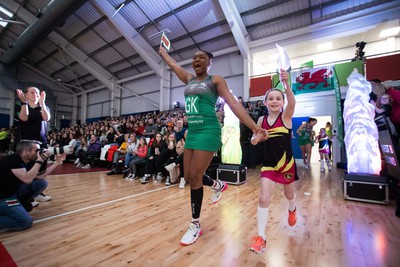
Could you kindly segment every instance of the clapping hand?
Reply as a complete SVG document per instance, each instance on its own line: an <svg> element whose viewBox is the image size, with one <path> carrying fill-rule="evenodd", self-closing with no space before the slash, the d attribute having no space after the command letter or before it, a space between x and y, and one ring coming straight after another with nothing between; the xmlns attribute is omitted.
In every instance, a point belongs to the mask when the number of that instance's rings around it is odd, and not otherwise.
<svg viewBox="0 0 400 267"><path fill-rule="evenodd" d="M46 97L46 95L45 91L41 91L40 94L39 103L42 105L44 105Z"/></svg>
<svg viewBox="0 0 400 267"><path fill-rule="evenodd" d="M17 95L21 102L26 102L27 100L26 96L25 95L21 89L16 89L16 91Z"/></svg>
<svg viewBox="0 0 400 267"><path fill-rule="evenodd" d="M169 150L174 149L174 143L171 141L170 140L168 147L168 149L171 149Z"/></svg>

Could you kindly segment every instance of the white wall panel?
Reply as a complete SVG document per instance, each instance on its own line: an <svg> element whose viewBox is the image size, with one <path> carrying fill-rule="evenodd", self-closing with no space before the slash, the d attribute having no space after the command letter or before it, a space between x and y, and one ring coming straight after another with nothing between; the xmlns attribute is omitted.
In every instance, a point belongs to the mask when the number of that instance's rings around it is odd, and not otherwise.
<svg viewBox="0 0 400 267"><path fill-rule="evenodd" d="M176 102L180 102L180 106L183 107L185 104L184 92L186 85L184 85L183 82L181 87L176 87L172 89L171 90L171 102L169 105L170 109L173 109L173 103Z"/></svg>
<svg viewBox="0 0 400 267"><path fill-rule="evenodd" d="M160 89L160 82L159 78L155 75L150 75L152 76L148 76L131 81L123 84L122 87L130 91L139 95L141 94L148 93L161 90ZM122 97L128 97L132 96L132 94L123 90L122 91Z"/></svg>
<svg viewBox="0 0 400 267"><path fill-rule="evenodd" d="M56 97L57 95L57 105L68 105L72 109L73 98L73 94L67 93L65 93L57 92Z"/></svg>
<svg viewBox="0 0 400 267"><path fill-rule="evenodd" d="M14 102L15 97L16 99L16 95L15 91L7 89L7 88L2 85L2 83L0 83L0 109L2 110L1 113L6 113L2 111L4 110L8 110L12 108L13 108Z"/></svg>
<svg viewBox="0 0 400 267"><path fill-rule="evenodd" d="M71 115L72 113L72 109L68 106L64 106L64 105L62 106L58 106L57 111L58 114L62 114L66 115L67 114Z"/></svg>
<svg viewBox="0 0 400 267"><path fill-rule="evenodd" d="M237 75L239 76L235 76L227 78L226 79L226 80L228 87L236 97L242 96L243 97L242 93L243 91L243 75Z"/></svg>
<svg viewBox="0 0 400 267"><path fill-rule="evenodd" d="M100 116L105 117L111 116L110 111L110 103L109 101L107 102L103 102L102 105L102 115Z"/></svg>
<svg viewBox="0 0 400 267"><path fill-rule="evenodd" d="M159 108L151 104L140 98L131 96L129 97L122 98L121 103L121 113L122 115L127 114L137 113L149 111L159 110ZM157 103L159 102L160 94L159 92L153 92L155 93L150 93L143 96L147 99L150 99Z"/></svg>
<svg viewBox="0 0 400 267"><path fill-rule="evenodd" d="M5 98L3 95L0 99L0 113L6 114L7 113L8 115L8 111L11 109L12 105L10 98Z"/></svg>
<svg viewBox="0 0 400 267"><path fill-rule="evenodd" d="M87 98L88 104L88 105L95 104L106 101L109 101L109 93L110 91L106 89L103 89L101 90L89 93Z"/></svg>
<svg viewBox="0 0 400 267"><path fill-rule="evenodd" d="M13 123L14 109L14 105L16 97L15 91L11 90L7 88L0 82L0 114L6 114L10 117L8 126L11 126Z"/></svg>
<svg viewBox="0 0 400 267"><path fill-rule="evenodd" d="M124 89L122 89L121 96L121 114L127 114L143 112L157 110L159 110L160 98L160 79L155 75L150 75L136 80L125 83L122 85ZM139 97L135 96L139 94Z"/></svg>
<svg viewBox="0 0 400 267"><path fill-rule="evenodd" d="M179 79L178 78L174 73L172 73L171 78L171 88L179 87L184 85L184 83ZM188 72L194 74L191 63L190 64L182 65L183 68Z"/></svg>
<svg viewBox="0 0 400 267"><path fill-rule="evenodd" d="M87 109L87 118L93 118L102 117L102 103L98 103L100 104L89 105Z"/></svg>
<svg viewBox="0 0 400 267"><path fill-rule="evenodd" d="M227 77L239 74L242 75L243 73L243 61L242 56L237 53L233 53L221 56L220 56L213 59L212 67L211 68L209 72L210 74L219 75L223 77Z"/></svg>

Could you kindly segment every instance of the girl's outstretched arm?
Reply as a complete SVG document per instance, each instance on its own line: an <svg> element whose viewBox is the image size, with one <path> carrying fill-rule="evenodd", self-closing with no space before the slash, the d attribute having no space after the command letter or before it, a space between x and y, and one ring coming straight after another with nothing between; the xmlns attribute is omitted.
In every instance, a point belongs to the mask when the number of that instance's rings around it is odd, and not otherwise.
<svg viewBox="0 0 400 267"><path fill-rule="evenodd" d="M283 117L284 121L285 121L285 125L290 126L286 124L286 122L290 121L290 125L291 125L291 120L293 116L295 109L295 103L296 103L294 94L290 85L289 84L289 73L282 69L281 70L281 80L283 84L285 91L287 102L286 108L285 109L283 113Z"/></svg>
<svg viewBox="0 0 400 267"><path fill-rule="evenodd" d="M166 51L165 48L164 48L160 46L159 49L159 53L160 55L167 64L177 76L183 83L188 84L190 80L195 76L185 70L179 65L177 63Z"/></svg>
<svg viewBox="0 0 400 267"><path fill-rule="evenodd" d="M266 130L267 136L264 136L262 132L254 133L251 139L251 144L253 145L257 145L259 142L264 141L268 138L268 133ZM262 127L262 123L264 118L264 116L262 116L258 118L257 126L261 128Z"/></svg>

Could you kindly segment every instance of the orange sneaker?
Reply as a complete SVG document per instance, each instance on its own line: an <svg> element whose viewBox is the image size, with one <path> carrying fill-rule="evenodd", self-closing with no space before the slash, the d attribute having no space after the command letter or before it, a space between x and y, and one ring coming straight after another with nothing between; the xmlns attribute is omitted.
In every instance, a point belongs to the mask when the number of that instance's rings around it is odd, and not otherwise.
<svg viewBox="0 0 400 267"><path fill-rule="evenodd" d="M259 253L263 252L266 246L266 241L263 239L264 238L260 236L256 236L251 239L255 242L250 246L249 250L255 252L255 253Z"/></svg>
<svg viewBox="0 0 400 267"><path fill-rule="evenodd" d="M288 222L289 226L294 226L296 223L297 222L296 209L293 211L291 211L289 210Z"/></svg>

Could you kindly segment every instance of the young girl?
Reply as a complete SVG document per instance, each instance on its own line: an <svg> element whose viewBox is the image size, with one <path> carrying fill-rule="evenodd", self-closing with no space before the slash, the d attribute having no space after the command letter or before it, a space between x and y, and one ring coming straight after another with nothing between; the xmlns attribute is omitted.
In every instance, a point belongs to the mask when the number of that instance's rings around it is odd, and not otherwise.
<svg viewBox="0 0 400 267"><path fill-rule="evenodd" d="M126 152L124 160L124 168L123 173L125 173L129 171L129 162L136 157L137 157L137 150L139 146L139 142L135 134L134 133L130 133L129 135L127 149L126 147Z"/></svg>
<svg viewBox="0 0 400 267"><path fill-rule="evenodd" d="M171 184L170 177L168 172L165 168L165 166L170 164L175 161L177 155L176 152L176 138L174 133L170 133L165 141L164 145L161 148L159 157L156 160L157 179L160 183L166 176L165 185L168 186Z"/></svg>
<svg viewBox="0 0 400 267"><path fill-rule="evenodd" d="M329 171L333 170L332 169L331 163L329 159L330 150L329 146L329 142L330 138L329 137L326 133L326 129L321 127L319 135L317 137L317 141L319 144L320 164L320 170L321 172L325 172L324 163L324 159L325 161Z"/></svg>
<svg viewBox="0 0 400 267"><path fill-rule="evenodd" d="M292 129L292 118L295 107L295 98L291 88L288 83L289 75L286 71L281 70L281 80L285 89L287 100L287 105L284 111L283 110L285 96L283 92L277 89L268 90L265 96L264 103L270 114L259 118L257 124L268 131L269 137L264 144L264 152L263 165L261 169L261 177L257 219L258 223L258 235L253 238L254 242L251 246L249 250L259 253L263 251L266 246L266 235L265 230L268 219L268 210L271 203L272 194L275 183L283 184L285 197L287 198L289 203L288 222L290 226L296 225L296 212L294 186L294 181L298 179L295 162L292 152L291 145ZM254 145L263 140L262 135L259 133L252 136L251 143Z"/></svg>
<svg viewBox="0 0 400 267"><path fill-rule="evenodd" d="M378 99L380 100L376 103L375 104L375 111L376 117L383 115L384 115L389 118L390 118L392 110L391 98L390 97L388 94L384 94Z"/></svg>
<svg viewBox="0 0 400 267"><path fill-rule="evenodd" d="M157 159L160 155L160 152L164 143L161 133L157 133L149 149L151 149L150 154L146 162L145 171L145 175L141 178L141 183L144 184L149 182L151 176L153 176L153 179L155 183L157 181L155 175L156 171L156 163Z"/></svg>
<svg viewBox="0 0 400 267"><path fill-rule="evenodd" d="M145 137L140 137L139 142L139 144L136 151L135 152L136 157L130 160L129 165L129 175L125 178L128 180L134 180L137 178L136 173L137 175L137 170L136 166L141 163L145 161L147 157L148 148Z"/></svg>

